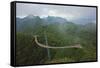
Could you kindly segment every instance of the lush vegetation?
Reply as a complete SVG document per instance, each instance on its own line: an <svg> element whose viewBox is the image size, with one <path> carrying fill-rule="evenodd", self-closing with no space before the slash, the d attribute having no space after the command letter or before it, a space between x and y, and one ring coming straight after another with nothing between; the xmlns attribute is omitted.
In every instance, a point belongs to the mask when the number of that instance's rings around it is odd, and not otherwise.
<svg viewBox="0 0 100 68"><path fill-rule="evenodd" d="M50 21L45 21L45 20L38 17L33 18L29 19L27 17L23 19L17 19L16 25L17 23L16 43L16 64L21 65L38 64L56 63L67 62L72 62L89 61L95 61L96 59L96 24L94 23L88 23L83 25L79 24L77 24L70 22L67 21L63 23L61 21L59 22L56 21L55 23L53 20L52 24ZM48 49L44 48L40 47L35 43L33 35L38 35L38 41L43 44L46 44L45 37L45 33L47 36L48 44L51 46L68 46L72 45L79 44L83 47L81 48L74 48L58 49ZM48 56L48 50L49 50L50 54L49 58ZM51 18L50 20L52 20Z"/></svg>

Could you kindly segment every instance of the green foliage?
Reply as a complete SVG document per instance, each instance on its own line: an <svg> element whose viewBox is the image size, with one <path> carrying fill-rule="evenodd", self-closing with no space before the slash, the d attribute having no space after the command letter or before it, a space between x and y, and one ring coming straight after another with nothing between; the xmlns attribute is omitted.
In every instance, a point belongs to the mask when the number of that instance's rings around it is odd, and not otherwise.
<svg viewBox="0 0 100 68"><path fill-rule="evenodd" d="M72 23L68 22L70 23L61 23L57 24L57 23L52 24L48 24L48 25L43 23L43 21L39 18L37 18L35 22L34 26L32 26L32 22L31 20L31 25L25 25L23 29L23 31L17 31L16 38L16 64L20 65L21 63L21 65L36 64L52 63L67 62L73 62L88 61L92 61L96 60L96 29L95 24L90 25L92 24L91 23L84 25L84 26ZM38 41L43 44L47 43L45 42L45 38L44 33L46 33L48 42L49 47L50 46L60 46L58 47L67 46L78 44L79 44L84 48L79 49L79 48L56 49L49 49L50 53L50 57L51 57L49 61L48 57L47 50L48 49L40 47L35 43L33 35L38 35ZM26 22L28 22L27 20Z"/></svg>
<svg viewBox="0 0 100 68"><path fill-rule="evenodd" d="M24 65L24 64L28 65L29 64L34 64L32 63L37 64L41 63L40 64L43 62L44 62L44 61L46 57L46 53L47 55L46 50L46 49L39 47L38 48L34 41L34 37L33 39L32 35L27 34L23 33L25 34L21 33L17 33L16 36L17 34L16 39L16 61L17 59L16 64Z"/></svg>

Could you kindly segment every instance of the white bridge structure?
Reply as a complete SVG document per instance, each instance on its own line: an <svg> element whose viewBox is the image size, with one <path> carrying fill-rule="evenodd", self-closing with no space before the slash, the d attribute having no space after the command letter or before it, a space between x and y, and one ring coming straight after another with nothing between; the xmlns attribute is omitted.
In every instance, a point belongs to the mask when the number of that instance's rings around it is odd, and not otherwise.
<svg viewBox="0 0 100 68"><path fill-rule="evenodd" d="M72 48L81 48L83 47L79 44L72 45L68 46L59 47L46 45L38 42L37 35L34 36L36 44L41 47L44 48L48 48L55 49L59 49Z"/></svg>

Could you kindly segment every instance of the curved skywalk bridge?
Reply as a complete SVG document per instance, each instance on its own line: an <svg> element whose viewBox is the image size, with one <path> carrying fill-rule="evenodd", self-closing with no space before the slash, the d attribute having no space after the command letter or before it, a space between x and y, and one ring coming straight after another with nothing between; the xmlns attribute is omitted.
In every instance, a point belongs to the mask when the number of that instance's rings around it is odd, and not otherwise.
<svg viewBox="0 0 100 68"><path fill-rule="evenodd" d="M72 45L68 46L58 47L46 45L42 44L38 42L37 35L34 36L36 44L41 47L46 48L56 49L60 49L71 48L81 48L83 47L79 44Z"/></svg>

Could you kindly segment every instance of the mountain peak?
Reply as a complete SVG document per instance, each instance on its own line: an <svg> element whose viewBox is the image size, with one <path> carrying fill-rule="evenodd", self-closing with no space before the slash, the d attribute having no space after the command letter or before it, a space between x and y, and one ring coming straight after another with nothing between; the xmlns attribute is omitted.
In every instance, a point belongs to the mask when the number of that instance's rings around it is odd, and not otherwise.
<svg viewBox="0 0 100 68"><path fill-rule="evenodd" d="M44 17L45 21L55 23L63 23L68 22L65 18L53 16L49 16L45 18Z"/></svg>
<svg viewBox="0 0 100 68"><path fill-rule="evenodd" d="M29 15L25 17L29 18L33 18L35 16L33 15Z"/></svg>

